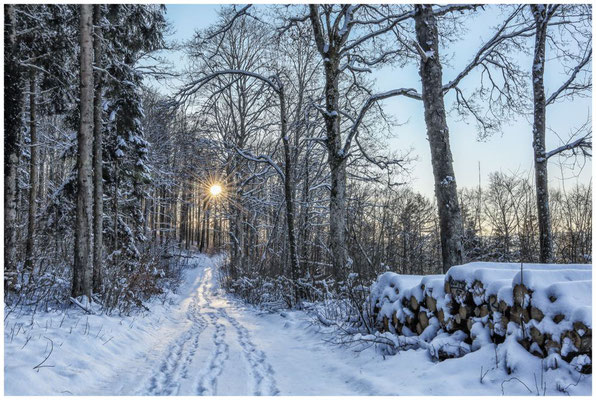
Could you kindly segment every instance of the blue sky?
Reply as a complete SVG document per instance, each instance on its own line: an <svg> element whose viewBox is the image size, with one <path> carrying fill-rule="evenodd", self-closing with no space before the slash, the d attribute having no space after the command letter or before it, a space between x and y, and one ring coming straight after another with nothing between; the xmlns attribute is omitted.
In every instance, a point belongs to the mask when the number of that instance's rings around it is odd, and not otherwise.
<svg viewBox="0 0 596 400"><path fill-rule="evenodd" d="M476 125L470 120L463 123L455 113L449 116L449 124L456 179L459 187L470 187L478 184L480 163L482 185L488 183L488 173L497 171L533 174L531 123L524 116L503 125L502 132L482 141L478 141ZM411 164L411 181L414 189L427 195L434 194L434 184L430 159L430 150L427 141L422 102L405 98L394 98L384 101L384 109L398 121L407 123L395 129L396 138L389 139L390 147L398 151L411 149L416 160ZM444 67L444 81L448 81L464 65L470 60L476 48L489 33L491 26L498 22L497 14L490 12L471 17L465 41L460 41L441 57L451 56L450 67ZM168 4L167 9L167 19L172 24L174 32L170 39L183 42L191 38L195 30L204 28L215 22L220 5L178 5ZM583 124L591 112L592 100L588 98L549 106L547 113L547 125L564 139L573 128ZM386 68L373 73L379 92L401 87L421 87L417 65L410 65L401 70ZM561 170L557 158L549 161L549 177L552 187L560 187L562 171L566 178L564 186L569 187L577 182L587 183L591 181L592 164L589 160L582 170L565 168ZM548 69L545 78L547 93L564 81L565 77L555 68ZM187 64L184 55L179 52L172 52L164 55L178 67ZM547 137L547 145L549 149L559 146L561 142L554 133L550 132ZM531 59L520 59L520 63L531 66ZM473 79L464 83L471 88L475 83ZM446 97L446 108L450 109L450 96Z"/></svg>

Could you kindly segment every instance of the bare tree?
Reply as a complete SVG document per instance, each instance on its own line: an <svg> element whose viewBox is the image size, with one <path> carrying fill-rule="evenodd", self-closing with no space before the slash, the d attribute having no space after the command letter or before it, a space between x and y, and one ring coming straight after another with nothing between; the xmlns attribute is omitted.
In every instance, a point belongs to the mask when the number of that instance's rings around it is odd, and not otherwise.
<svg viewBox="0 0 596 400"><path fill-rule="evenodd" d="M323 116L325 127L325 136L322 142L327 150L327 162L330 170L329 237L334 276L342 276L351 263L347 246L347 233L346 164L350 153L352 142L356 139L364 117L374 104L387 98L401 95L412 97L418 97L413 89L399 89L377 94L371 94L353 118L348 118L352 123L350 127L342 129L342 116L346 116L346 111L340 108L340 77L344 71L369 71L369 67L385 63L391 55L396 56L397 51L376 50L371 57L365 57L362 47L396 28L400 22L412 17L413 13L399 9L385 8L380 9L383 13L378 21L367 20L371 17L369 5L354 5L330 5L310 5L308 14L291 21L310 20L316 46L324 64L324 74L325 82L323 92L324 106L319 109ZM363 20L355 17L360 9ZM355 66L355 59L366 67ZM369 30L364 28L371 23L373 28ZM362 33L350 37L353 31ZM346 129L348 134L342 137Z"/></svg>
<svg viewBox="0 0 596 400"><path fill-rule="evenodd" d="M422 98L424 105L426 126L431 151L435 184L435 191L439 213L442 250L443 269L445 273L451 266L462 264L464 259L463 248L463 227L460 207L457 195L457 188L453 166L445 108L443 97L442 69L439 57L439 38L437 24L431 5L416 5L416 25L417 45L421 50L420 74L422 82Z"/></svg>
<svg viewBox="0 0 596 400"><path fill-rule="evenodd" d="M295 186L293 175L293 168L289 134L284 90L284 86L279 77L275 76L268 78L252 72L237 70L230 70L226 71L218 71L191 83L184 88L181 93L182 97L187 97L198 90L206 83L220 75L241 75L251 77L259 80L263 82L276 93L279 99L279 104L280 112L279 116L280 124L280 137L282 141L284 149L284 172L282 173L281 168L269 158L265 156L253 157L240 149L236 149L240 155L250 160L258 162L265 162L271 165L280 175L284 183L284 192L286 207L286 221L288 229L288 239L290 251L291 269L293 279L298 279L299 267L298 251L295 228Z"/></svg>
<svg viewBox="0 0 596 400"><path fill-rule="evenodd" d="M578 83L580 72L587 67L591 58L591 37L577 64L570 72L569 78L547 98L545 91L544 77L546 60L547 43L549 36L549 26L556 24L571 24L583 16L566 15L571 10L566 7L557 4L545 5L530 5L535 24L534 53L532 71L532 81L534 106L533 115L533 140L535 173L536 195L538 214L538 222L540 233L540 262L547 263L553 260L552 233L549 200L547 162L549 158L562 152L577 149L584 149L589 152L591 145L591 133L563 146L551 151L546 150L546 108L560 97L592 88L590 83Z"/></svg>

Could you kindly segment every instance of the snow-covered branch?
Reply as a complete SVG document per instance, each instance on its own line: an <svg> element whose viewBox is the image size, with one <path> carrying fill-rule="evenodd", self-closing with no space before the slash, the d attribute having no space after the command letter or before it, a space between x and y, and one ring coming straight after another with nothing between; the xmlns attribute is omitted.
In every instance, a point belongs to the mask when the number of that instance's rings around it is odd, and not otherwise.
<svg viewBox="0 0 596 400"><path fill-rule="evenodd" d="M579 149L586 157L590 157L591 153L592 141L591 142L592 137L591 133L590 133L572 142L568 143L550 151L545 154L545 159L547 160L552 157L556 155L560 154L566 151L573 151Z"/></svg>
<svg viewBox="0 0 596 400"><path fill-rule="evenodd" d="M356 48L369 40L388 32L395 28L399 23L404 21L415 16L415 11L409 11L395 16L390 24L385 27L369 33L359 38L352 42L348 45L342 48L340 54L344 55L348 53L352 50Z"/></svg>
<svg viewBox="0 0 596 400"><path fill-rule="evenodd" d="M242 157L250 161L258 163L264 163L268 164L275 169L275 170L280 176L282 180L285 180L285 175L280 167L272 160L270 156L266 155L257 155L259 156L254 155L247 150L243 150L234 145L234 150Z"/></svg>
<svg viewBox="0 0 596 400"><path fill-rule="evenodd" d="M590 44L590 47L586 53L584 57L579 63L573 70L568 80L565 82L554 92L549 97L546 102L547 106L555 102L560 95L567 90L571 88L573 83L577 77L579 73L588 63L591 59L592 55L592 49ZM585 89L587 89L591 86L586 85Z"/></svg>
<svg viewBox="0 0 596 400"><path fill-rule="evenodd" d="M199 79L193 81L185 86L178 92L178 96L182 98L187 98L194 94L213 79L225 75L239 75L246 76L261 80L277 93L279 94L282 89L279 80L275 77L270 77L268 78L260 74L253 72L243 70L230 69L213 72Z"/></svg>
<svg viewBox="0 0 596 400"><path fill-rule="evenodd" d="M248 15L247 11L252 5L253 4L248 4L234 14L232 17L226 24L216 31L212 33L208 36L207 35L206 40L210 40L219 35L227 31L233 27L235 20L244 15Z"/></svg>

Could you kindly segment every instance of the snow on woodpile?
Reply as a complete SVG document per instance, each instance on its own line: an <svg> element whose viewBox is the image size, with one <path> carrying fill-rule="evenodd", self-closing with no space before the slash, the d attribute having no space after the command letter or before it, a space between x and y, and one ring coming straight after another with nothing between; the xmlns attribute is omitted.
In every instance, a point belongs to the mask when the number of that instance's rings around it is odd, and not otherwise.
<svg viewBox="0 0 596 400"><path fill-rule="evenodd" d="M592 283L590 274L584 274L589 271L566 270L557 275L560 281L552 284L548 283L553 281L545 276L538 278L534 276L522 285L521 277L516 277L516 287L525 288L529 294L524 291L524 296L529 297L529 320L526 326L525 333L530 346L534 344L534 351L540 355L547 356L553 353L558 353L567 361L572 362L575 357L587 355L591 358L592 324L592 307ZM584 281L580 278L589 278Z"/></svg>
<svg viewBox="0 0 596 400"><path fill-rule="evenodd" d="M399 305L406 291L419 283L423 277L416 275L401 275L391 272L386 272L379 276L376 282L372 285L369 297L369 307L365 307L372 310L377 322L383 325L383 330L387 330L388 326L388 319L394 316L397 318L396 313L404 311Z"/></svg>
<svg viewBox="0 0 596 400"><path fill-rule="evenodd" d="M522 264L518 263L503 263L474 262L450 268L446 275L445 282L445 291L452 294L453 300L461 304L466 303L466 296L471 294L475 296L475 302L479 303L484 300L482 297L487 285L497 280L512 280L521 270ZM591 265L579 264L570 264L566 265L554 264L523 264L524 271L554 271L562 269L584 270L591 275Z"/></svg>
<svg viewBox="0 0 596 400"><path fill-rule="evenodd" d="M591 265L581 264L531 264L474 262L452 267L445 275L417 276L400 275L388 272L380 276L371 289L370 300L377 328L381 331L415 339L403 342L423 344L433 358L439 360L461 356L493 343L502 346L503 356L513 362L517 356L509 354L512 350L521 348L538 357L546 358L549 368L555 368L562 363L567 363L584 373L591 373L591 341L592 337L591 298L592 293Z"/></svg>

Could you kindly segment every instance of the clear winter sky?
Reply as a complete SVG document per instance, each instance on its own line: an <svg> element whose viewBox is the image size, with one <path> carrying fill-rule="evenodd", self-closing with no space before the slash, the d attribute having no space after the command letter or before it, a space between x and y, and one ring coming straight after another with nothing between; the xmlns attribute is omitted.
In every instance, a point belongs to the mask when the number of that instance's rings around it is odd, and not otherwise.
<svg viewBox="0 0 596 400"><path fill-rule="evenodd" d="M522 116L516 121L504 124L502 132L482 141L478 140L476 125L472 120L463 121L453 112L448 119L456 179L459 187L477 186L479 179L479 162L483 187L488 181L488 174L495 171L512 172L533 176L531 121ZM410 167L412 187L417 191L429 196L435 193L430 158L430 150L427 142L422 102L405 98L394 98L384 101L384 109L400 122L406 123L394 129L396 138L389 139L390 147L398 151L412 150L410 154L416 158ZM464 40L458 42L457 46L451 45L447 52L441 55L445 60L449 57L450 67L444 67L443 78L445 82L451 79L471 58L483 39L488 37L492 27L500 21L499 12L495 9L471 17ZM180 5L168 4L166 16L174 31L168 39L183 42L191 39L195 31L203 29L216 21L219 5ZM588 98L549 106L547 113L547 126L564 138L568 137L571 131L584 123L591 114L592 100ZM410 65L403 69L386 68L373 74L379 92L401 87L414 87L420 89L420 81L417 65ZM569 187L578 182L591 183L592 164L588 159L583 168L561 168L557 158L552 158L549 163L549 177L552 187L560 187L562 183L562 172L565 179L564 186ZM547 96L566 79L560 71L547 67L545 78ZM163 55L173 62L176 67L183 67L188 62L182 52L171 52ZM552 150L563 143L552 131L547 134L547 147ZM449 111L453 99L452 95L447 95L446 106ZM532 62L529 57L519 60L530 68ZM476 80L470 79L465 82L472 87ZM171 92L165 88L161 88L165 92Z"/></svg>

